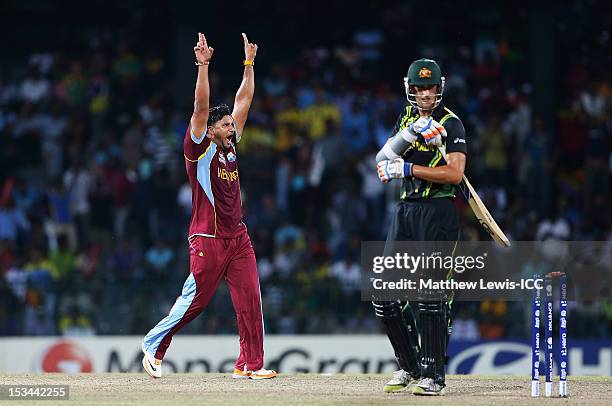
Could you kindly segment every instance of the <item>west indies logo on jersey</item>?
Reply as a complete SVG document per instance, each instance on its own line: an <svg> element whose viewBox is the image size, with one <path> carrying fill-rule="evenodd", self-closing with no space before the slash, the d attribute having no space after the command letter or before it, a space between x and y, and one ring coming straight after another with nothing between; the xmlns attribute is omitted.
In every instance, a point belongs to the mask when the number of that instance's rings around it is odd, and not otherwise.
<svg viewBox="0 0 612 406"><path fill-rule="evenodd" d="M229 152L227 155L227 160L228 158L229 162L234 162L236 160L236 156L233 152Z"/></svg>
<svg viewBox="0 0 612 406"><path fill-rule="evenodd" d="M219 161L220 162L225 165L226 165L226 160L225 156L223 152L220 152L218 157Z"/></svg>

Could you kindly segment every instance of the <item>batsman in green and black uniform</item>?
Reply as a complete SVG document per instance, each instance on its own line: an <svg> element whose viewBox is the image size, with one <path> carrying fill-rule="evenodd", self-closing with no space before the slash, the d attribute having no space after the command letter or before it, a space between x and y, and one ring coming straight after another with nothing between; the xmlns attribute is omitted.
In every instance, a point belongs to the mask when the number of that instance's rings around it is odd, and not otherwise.
<svg viewBox="0 0 612 406"><path fill-rule="evenodd" d="M387 244L397 241L456 241L459 236L458 214L454 204L455 191L463 176L466 161L467 149L464 127L460 119L441 103L445 81L435 60L419 59L411 64L404 82L407 98L409 103L401 114L389 140L377 155L377 169L380 180L385 183L398 178L402 183L400 201L397 205L387 237ZM411 387L413 393L419 395L442 395L445 389L446 348L450 334L450 303L453 292L433 291L419 291L418 302L418 324L415 320L410 303L382 301L373 302L376 315L381 319L401 368L385 386L387 392L401 391ZM445 149L447 156L446 161L438 148Z"/></svg>

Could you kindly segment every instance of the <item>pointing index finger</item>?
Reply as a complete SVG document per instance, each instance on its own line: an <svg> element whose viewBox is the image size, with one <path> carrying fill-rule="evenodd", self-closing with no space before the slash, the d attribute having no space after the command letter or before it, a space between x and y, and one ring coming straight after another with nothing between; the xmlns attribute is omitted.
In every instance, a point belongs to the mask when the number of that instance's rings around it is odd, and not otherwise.
<svg viewBox="0 0 612 406"><path fill-rule="evenodd" d="M245 33L242 33L242 35L245 46L249 44L248 39Z"/></svg>

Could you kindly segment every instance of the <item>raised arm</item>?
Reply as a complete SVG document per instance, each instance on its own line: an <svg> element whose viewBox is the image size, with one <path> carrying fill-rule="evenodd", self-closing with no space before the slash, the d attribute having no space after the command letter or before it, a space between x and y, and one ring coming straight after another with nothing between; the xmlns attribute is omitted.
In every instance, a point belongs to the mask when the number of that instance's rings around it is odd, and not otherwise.
<svg viewBox="0 0 612 406"><path fill-rule="evenodd" d="M194 50L198 72L195 90L194 105L194 110L190 121L192 134L198 139L202 137L206 130L209 111L209 99L210 91L209 87L208 70L209 64L213 54L214 49L208 45L204 34L198 32L198 41Z"/></svg>
<svg viewBox="0 0 612 406"><path fill-rule="evenodd" d="M244 44L244 49L245 55L243 79L235 97L234 106L232 114L236 127L237 137L240 137L244 128L254 93L254 59L255 59L258 47L257 45L249 42L245 33L242 33Z"/></svg>

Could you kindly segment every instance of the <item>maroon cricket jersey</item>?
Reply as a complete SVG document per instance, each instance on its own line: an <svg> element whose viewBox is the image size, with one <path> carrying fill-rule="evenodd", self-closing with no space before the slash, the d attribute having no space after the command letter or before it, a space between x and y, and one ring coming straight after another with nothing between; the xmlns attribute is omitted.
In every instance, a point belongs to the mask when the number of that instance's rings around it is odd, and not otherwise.
<svg viewBox="0 0 612 406"><path fill-rule="evenodd" d="M189 125L186 132L184 140L184 154L187 174L192 191L192 212L189 233L189 238L195 235L222 238L235 238L246 231L246 227L242 220L243 216L236 150L235 146L236 138L232 136L230 148L225 152L219 147L205 134L198 140L192 133Z"/></svg>

